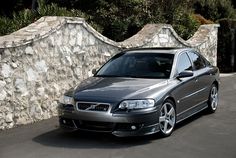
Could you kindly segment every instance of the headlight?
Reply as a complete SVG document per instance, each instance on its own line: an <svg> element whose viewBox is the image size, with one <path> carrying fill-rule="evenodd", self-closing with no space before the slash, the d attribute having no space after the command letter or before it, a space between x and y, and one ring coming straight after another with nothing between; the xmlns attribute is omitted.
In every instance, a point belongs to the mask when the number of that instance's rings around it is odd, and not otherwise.
<svg viewBox="0 0 236 158"><path fill-rule="evenodd" d="M74 105L74 99L72 97L66 96L62 96L59 101L60 103L65 104L69 104Z"/></svg>
<svg viewBox="0 0 236 158"><path fill-rule="evenodd" d="M141 109L153 107L155 105L155 101L152 99L147 99L143 100L126 100L121 102L119 106L120 109Z"/></svg>

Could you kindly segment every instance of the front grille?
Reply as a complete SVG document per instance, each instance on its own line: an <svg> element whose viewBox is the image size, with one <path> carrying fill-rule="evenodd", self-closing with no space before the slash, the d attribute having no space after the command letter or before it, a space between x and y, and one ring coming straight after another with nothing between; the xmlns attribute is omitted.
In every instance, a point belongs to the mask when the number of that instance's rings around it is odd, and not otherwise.
<svg viewBox="0 0 236 158"><path fill-rule="evenodd" d="M74 121L76 125L79 129L89 130L96 131L111 132L113 129L115 124L110 122L102 122L90 121L74 120Z"/></svg>
<svg viewBox="0 0 236 158"><path fill-rule="evenodd" d="M110 105L105 103L91 103L81 102L77 102L76 105L78 109L78 110L89 111L94 111L107 112L109 109Z"/></svg>

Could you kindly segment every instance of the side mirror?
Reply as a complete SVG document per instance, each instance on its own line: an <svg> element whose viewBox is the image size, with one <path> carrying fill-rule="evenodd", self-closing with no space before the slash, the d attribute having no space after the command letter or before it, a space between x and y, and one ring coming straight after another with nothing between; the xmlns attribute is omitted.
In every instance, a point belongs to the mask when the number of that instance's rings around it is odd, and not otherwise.
<svg viewBox="0 0 236 158"><path fill-rule="evenodd" d="M92 73L93 75L96 74L97 70L96 69L92 69Z"/></svg>
<svg viewBox="0 0 236 158"><path fill-rule="evenodd" d="M191 71L184 71L180 73L179 73L176 78L180 79L181 78L189 77L193 76L193 72Z"/></svg>

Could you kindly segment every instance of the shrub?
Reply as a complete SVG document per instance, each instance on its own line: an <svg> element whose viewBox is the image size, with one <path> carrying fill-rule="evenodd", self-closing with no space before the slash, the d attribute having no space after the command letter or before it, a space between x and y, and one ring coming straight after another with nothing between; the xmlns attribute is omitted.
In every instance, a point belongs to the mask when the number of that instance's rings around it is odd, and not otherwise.
<svg viewBox="0 0 236 158"><path fill-rule="evenodd" d="M193 6L195 10L196 13L199 14L204 15L205 18L215 21L222 18L236 18L236 13L230 0L196 0Z"/></svg>
<svg viewBox="0 0 236 158"><path fill-rule="evenodd" d="M19 11L18 13L14 13L13 16L12 24L13 24L12 28L15 30L17 30L30 24L31 23L33 23L36 19L37 21L37 15L35 13L28 9L24 9L26 10Z"/></svg>
<svg viewBox="0 0 236 158"><path fill-rule="evenodd" d="M194 1L190 0L121 0L117 1L111 0L76 0L72 1L60 0L50 0L50 4L46 4L45 0L38 0L39 6L36 12L27 9L14 14L13 18L0 17L1 30L0 35L12 32L33 22L42 16L76 16L85 18L90 25L107 37L116 41L122 41L135 34L147 23L166 23L171 24L179 35L185 39L187 39L192 36L199 26L201 24L207 24L211 23L220 17L231 17L235 16L235 11L232 7L230 0L198 0ZM199 14L194 14L192 7L194 6L195 11Z"/></svg>
<svg viewBox="0 0 236 158"><path fill-rule="evenodd" d="M198 14L193 14L193 18L198 21L201 25L208 24L214 24L214 22L210 20L205 19L202 15Z"/></svg>
<svg viewBox="0 0 236 158"><path fill-rule="evenodd" d="M12 20L6 17L0 17L0 36L5 35L11 33L13 29L12 26Z"/></svg>
<svg viewBox="0 0 236 158"><path fill-rule="evenodd" d="M194 15L184 14L180 16L179 17L178 21L176 21L173 25L173 26L175 30L178 34L181 37L186 40L193 36L193 35L196 31L199 28L200 24L193 16Z"/></svg>
<svg viewBox="0 0 236 158"><path fill-rule="evenodd" d="M90 3L91 0L82 0L78 1L73 1L70 7L76 7L92 17L88 21L89 23L93 22L102 28L102 34L116 41L122 41L135 34L147 23L167 23L172 24L178 33L185 39L189 38L197 29L199 25L197 21L191 17L192 11L188 4L188 0L162 1L164 0L122 0L118 1L108 0L93 0L93 3Z"/></svg>
<svg viewBox="0 0 236 158"><path fill-rule="evenodd" d="M48 4L44 3L44 0L40 0L39 3L39 7L37 11L37 12L27 9L25 9L16 13L13 13L13 17L12 18L4 17L0 17L0 35L5 35L15 31L32 23L38 19L43 16L75 16L87 18L88 16L80 11L80 10L73 9L71 10L70 11L63 7L59 7L55 4L51 3L53 4L47 5ZM96 27L94 28L99 28L95 25L94 24L92 25Z"/></svg>
<svg viewBox="0 0 236 158"><path fill-rule="evenodd" d="M0 35L5 35L13 32L14 31L21 29L21 28L26 26L35 21L36 15L29 10L27 9L26 9L17 13L13 13L13 19L5 17L0 17Z"/></svg>

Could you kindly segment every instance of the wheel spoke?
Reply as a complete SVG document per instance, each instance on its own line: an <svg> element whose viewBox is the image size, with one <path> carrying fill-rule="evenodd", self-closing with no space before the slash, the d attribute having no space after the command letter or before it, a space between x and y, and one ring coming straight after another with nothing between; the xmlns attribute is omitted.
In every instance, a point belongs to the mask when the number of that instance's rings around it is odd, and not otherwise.
<svg viewBox="0 0 236 158"><path fill-rule="evenodd" d="M217 107L217 99L215 97L214 100L212 102L212 107L215 108Z"/></svg>
<svg viewBox="0 0 236 158"><path fill-rule="evenodd" d="M172 128L174 125L174 121L173 120L169 120L169 122L168 122Z"/></svg>
<svg viewBox="0 0 236 158"><path fill-rule="evenodd" d="M216 103L214 101L213 106L215 109L216 107Z"/></svg>
<svg viewBox="0 0 236 158"><path fill-rule="evenodd" d="M215 88L213 86L212 93L214 96L215 94Z"/></svg>
<svg viewBox="0 0 236 158"><path fill-rule="evenodd" d="M212 100L215 96L216 94L216 88L214 87L212 89L211 96Z"/></svg>
<svg viewBox="0 0 236 158"><path fill-rule="evenodd" d="M214 102L215 102L213 97L211 104L211 105L214 110Z"/></svg>
<svg viewBox="0 0 236 158"><path fill-rule="evenodd" d="M216 102L218 99L218 94L216 93L214 99L215 97Z"/></svg>
<svg viewBox="0 0 236 158"><path fill-rule="evenodd" d="M173 107L169 110L168 115L170 115L171 116L174 112L174 108Z"/></svg>
<svg viewBox="0 0 236 158"><path fill-rule="evenodd" d="M214 107L214 100L213 99L211 104L213 109Z"/></svg>
<svg viewBox="0 0 236 158"><path fill-rule="evenodd" d="M168 113L166 104L163 105L164 111L165 116L167 113Z"/></svg>
<svg viewBox="0 0 236 158"><path fill-rule="evenodd" d="M166 134L167 129L168 123L169 122L165 121L164 126L164 130L163 130Z"/></svg>
<svg viewBox="0 0 236 158"><path fill-rule="evenodd" d="M214 98L214 94L211 94L211 98L213 99Z"/></svg>
<svg viewBox="0 0 236 158"><path fill-rule="evenodd" d="M159 122L164 122L165 120L165 116L160 116L159 118Z"/></svg>
<svg viewBox="0 0 236 158"><path fill-rule="evenodd" d="M212 98L214 98L215 95L213 91L212 90L211 97Z"/></svg>

